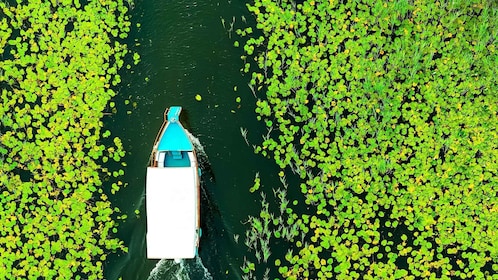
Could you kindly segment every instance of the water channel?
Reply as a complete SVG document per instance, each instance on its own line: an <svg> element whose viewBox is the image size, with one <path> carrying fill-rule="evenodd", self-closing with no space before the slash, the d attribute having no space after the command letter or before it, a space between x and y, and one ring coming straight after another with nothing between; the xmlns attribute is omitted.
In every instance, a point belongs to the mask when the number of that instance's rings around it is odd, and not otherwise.
<svg viewBox="0 0 498 280"><path fill-rule="evenodd" d="M257 215L260 207L257 194L249 194L256 172L260 173L264 185L279 181L276 177L278 170L271 160L254 154L252 144L260 143L262 135L266 133L263 123L257 122L254 110L256 98L247 85L249 78L240 73L242 49L234 47L235 29L251 24L245 4L241 1L214 0L200 1L190 0L164 1L136 0L131 11L133 26L128 43L130 48L141 55L141 62L130 69L122 71L122 83L115 101L117 111L105 119L105 126L122 139L127 151L125 176L121 179L129 184L113 197L114 203L128 218L120 224L118 235L129 248L129 252L111 255L105 266L106 279L210 279L241 279L240 265L247 248L243 245L245 228L242 222L250 215ZM147 260L145 256L145 171L152 144L162 122L164 109L172 105L183 105L182 123L199 141L201 166L203 170L202 197L202 219L203 235L198 259L177 264L170 261ZM241 135L241 129L247 129L249 146ZM200 102L195 99L197 94L203 98Z"/></svg>

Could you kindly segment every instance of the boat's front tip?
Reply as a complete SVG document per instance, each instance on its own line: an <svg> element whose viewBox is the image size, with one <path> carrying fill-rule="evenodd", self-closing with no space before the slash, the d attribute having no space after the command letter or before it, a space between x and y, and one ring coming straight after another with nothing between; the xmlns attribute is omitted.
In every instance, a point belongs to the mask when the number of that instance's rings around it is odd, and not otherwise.
<svg viewBox="0 0 498 280"><path fill-rule="evenodd" d="M180 106L171 106L167 111L167 120L171 122L175 122L179 121L179 117L182 110L182 107Z"/></svg>

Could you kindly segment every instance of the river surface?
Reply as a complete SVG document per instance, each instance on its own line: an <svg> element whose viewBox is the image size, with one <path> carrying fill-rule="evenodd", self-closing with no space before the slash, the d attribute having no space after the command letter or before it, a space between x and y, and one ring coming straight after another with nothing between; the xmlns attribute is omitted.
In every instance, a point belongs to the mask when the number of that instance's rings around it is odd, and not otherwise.
<svg viewBox="0 0 498 280"><path fill-rule="evenodd" d="M254 154L252 144L260 143L266 131L262 122L257 122L254 110L256 97L247 86L249 78L240 73L242 48L234 48L235 29L248 26L251 19L243 1L137 0L131 11L133 26L128 42L129 48L141 54L141 62L128 70L124 67L121 75L122 81L115 100L117 111L105 118L105 127L121 138L127 151L125 174L120 180L129 184L112 197L114 205L129 217L120 224L118 235L129 249L128 253L111 254L105 265L105 275L106 279L219 279L241 279L240 267L247 249L244 245L244 222L248 215L258 215L260 207L259 195L248 193L256 173L260 173L262 184L269 187L276 182L277 166L270 160ZM153 142L163 120L163 111L172 104L184 106L181 119L185 127L196 137L202 171L202 224L203 234L200 245L199 258L179 263L162 260L147 260L145 249L145 172ZM247 129L248 146L241 133L241 129ZM203 98L200 102L195 99L197 94ZM240 104L236 100L237 96L241 98ZM233 31L229 31L233 22Z"/></svg>

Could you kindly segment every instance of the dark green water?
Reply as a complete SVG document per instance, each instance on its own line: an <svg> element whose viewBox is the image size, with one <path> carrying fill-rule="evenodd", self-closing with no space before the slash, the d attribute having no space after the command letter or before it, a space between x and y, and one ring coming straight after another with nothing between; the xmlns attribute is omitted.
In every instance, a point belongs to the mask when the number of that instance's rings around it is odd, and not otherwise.
<svg viewBox="0 0 498 280"><path fill-rule="evenodd" d="M241 127L247 129L249 142L259 143L266 130L262 123L257 122L254 109L256 99L247 86L248 78L240 73L242 49L233 47L235 28L247 26L250 18L242 1L195 1L191 0L169 1L138 0L132 11L133 28L129 42L130 48L141 54L141 62L130 70L122 71L122 84L116 99L117 112L105 120L107 128L122 139L127 151L125 176L121 179L129 184L113 197L114 203L129 218L121 224L118 235L129 248L129 254L112 254L105 266L106 279L193 279L241 279L240 268L246 249L243 244L245 228L242 222L250 214L259 214L259 196L248 192L256 172L260 172L263 184L268 185L276 181L277 167L269 160L254 154L252 147L247 145L240 132ZM198 139L204 150L200 157L203 174L202 224L203 230L199 259L180 264L167 261L147 260L145 256L145 209L144 205L145 171L152 144L162 122L164 109L172 105L183 105L182 123ZM235 17L234 30L230 36L228 30ZM202 102L195 101L195 94L202 95ZM241 235L237 244L234 239L234 235ZM236 97L241 97L242 103L236 103ZM243 16L249 20L247 24L242 21ZM135 214L136 209L140 210L140 215ZM124 104L128 98L131 104ZM131 106L136 101L136 107Z"/></svg>

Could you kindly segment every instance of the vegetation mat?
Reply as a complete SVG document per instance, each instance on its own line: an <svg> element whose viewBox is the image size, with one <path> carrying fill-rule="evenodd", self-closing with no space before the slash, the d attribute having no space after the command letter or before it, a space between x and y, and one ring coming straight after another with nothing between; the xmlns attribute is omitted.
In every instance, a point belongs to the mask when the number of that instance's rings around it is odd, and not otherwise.
<svg viewBox="0 0 498 280"><path fill-rule="evenodd" d="M121 241L111 236L117 230L113 215L117 209L112 208L106 194L118 190L122 183L114 178L124 173L119 167L112 173L101 165L110 159L119 162L124 153L120 139L101 140L110 135L109 131L102 132L102 118L110 100L116 93L110 88L120 82L119 71L128 48L119 41L127 36L130 24L126 15L127 9L122 1L106 0L70 1L21 0L0 2L0 88L1 92L0 123L0 279L92 279L103 278L102 264L108 253L117 250L126 250Z"/></svg>
<svg viewBox="0 0 498 280"><path fill-rule="evenodd" d="M260 190L262 210L259 216L249 216L245 241L249 251L242 266L245 279L269 279L271 274L288 279L417 279L421 278L456 279L498 279L498 160L497 109L498 101L496 40L498 29L498 12L495 1L435 1L413 0L371 1L305 0L256 0L247 7L256 19L257 29L247 28L238 31L245 39L244 47L246 64L242 71L251 74L251 87L266 93L257 102L257 116L269 129L256 152L273 159L282 169L280 175L283 185L272 190L265 188L258 176L251 191ZM300 182L287 185L286 177L299 177ZM299 198L289 200L288 194L300 190Z"/></svg>

